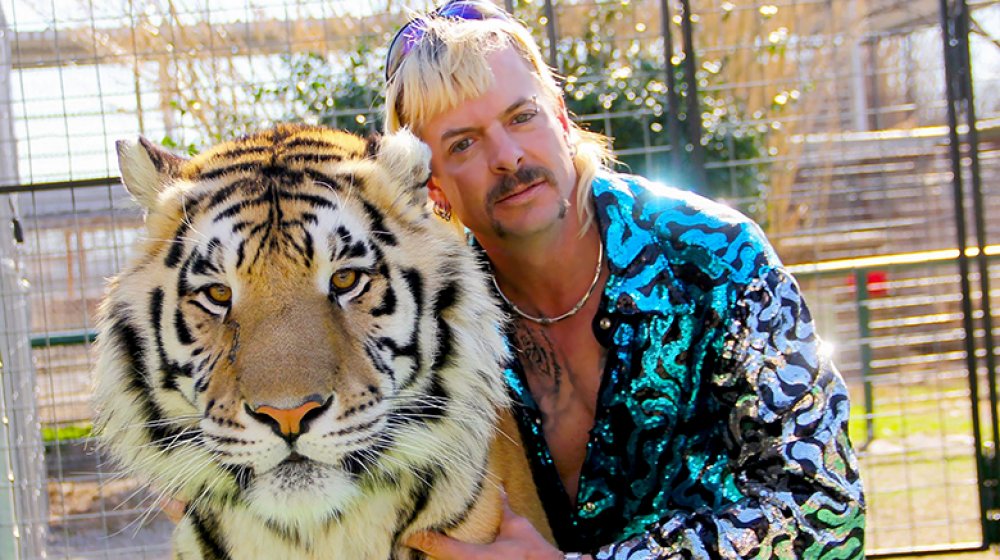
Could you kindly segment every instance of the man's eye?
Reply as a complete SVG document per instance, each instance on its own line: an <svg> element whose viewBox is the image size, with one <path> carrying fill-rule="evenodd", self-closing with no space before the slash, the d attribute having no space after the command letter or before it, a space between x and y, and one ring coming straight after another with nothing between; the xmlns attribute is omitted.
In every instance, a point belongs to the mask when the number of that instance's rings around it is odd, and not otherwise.
<svg viewBox="0 0 1000 560"><path fill-rule="evenodd" d="M533 119L538 113L538 109L533 109L531 110L525 111L517 114L513 117L512 122L514 124L522 124L527 122Z"/></svg>
<svg viewBox="0 0 1000 560"><path fill-rule="evenodd" d="M452 144L449 149L449 153L455 154L460 153L468 149L472 144L472 140L468 138L464 138Z"/></svg>

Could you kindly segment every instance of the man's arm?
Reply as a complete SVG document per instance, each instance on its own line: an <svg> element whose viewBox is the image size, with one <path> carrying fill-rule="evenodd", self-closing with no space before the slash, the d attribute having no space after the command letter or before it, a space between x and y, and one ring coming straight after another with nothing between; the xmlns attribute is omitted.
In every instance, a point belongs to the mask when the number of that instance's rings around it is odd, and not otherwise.
<svg viewBox="0 0 1000 560"><path fill-rule="evenodd" d="M860 558L863 554L864 524L864 500L856 460L847 435L847 424L850 407L846 387L830 360L820 349L811 317L793 278L781 268L770 270L745 289L736 299L736 320L727 337L721 365L713 380L719 398L731 407L727 440L736 482L745 498L718 510L665 512L661 522L639 537L603 548L596 556L597 560L652 558Z"/></svg>

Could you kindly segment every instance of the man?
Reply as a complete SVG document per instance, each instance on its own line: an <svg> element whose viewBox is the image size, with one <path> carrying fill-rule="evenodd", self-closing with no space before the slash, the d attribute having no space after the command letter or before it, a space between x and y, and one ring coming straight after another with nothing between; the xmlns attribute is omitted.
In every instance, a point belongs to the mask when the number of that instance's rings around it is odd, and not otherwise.
<svg viewBox="0 0 1000 560"><path fill-rule="evenodd" d="M846 433L849 404L844 383L821 348L799 290L755 224L729 209L696 196L609 170L605 139L582 130L569 119L559 87L526 29L492 4L459 0L405 26L393 41L387 61L387 129L410 128L432 148L432 177L428 185L435 213L468 229L492 268L496 290L512 316L506 332L515 357L507 372L529 460L560 551L548 544L524 520L508 512L494 545L469 545L438 534L422 534L407 543L440 560L490 558L849 558L863 555L864 503L856 460Z"/></svg>

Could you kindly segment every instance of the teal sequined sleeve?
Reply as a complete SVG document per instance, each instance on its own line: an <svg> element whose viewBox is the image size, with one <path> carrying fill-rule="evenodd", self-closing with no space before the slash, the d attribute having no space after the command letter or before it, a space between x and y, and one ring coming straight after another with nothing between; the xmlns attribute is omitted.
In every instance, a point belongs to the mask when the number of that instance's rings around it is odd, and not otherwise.
<svg viewBox="0 0 1000 560"><path fill-rule="evenodd" d="M864 511L861 482L846 430L849 408L845 385L827 356L821 355L810 315L792 278L781 269L773 269L747 287L738 299L735 320L726 336L721 367L711 374L710 390L728 409L726 442L734 483L743 497L717 508L663 510L663 519L638 537L603 548L596 556L597 560L663 558L786 558L790 559L859 558L863 556Z"/></svg>

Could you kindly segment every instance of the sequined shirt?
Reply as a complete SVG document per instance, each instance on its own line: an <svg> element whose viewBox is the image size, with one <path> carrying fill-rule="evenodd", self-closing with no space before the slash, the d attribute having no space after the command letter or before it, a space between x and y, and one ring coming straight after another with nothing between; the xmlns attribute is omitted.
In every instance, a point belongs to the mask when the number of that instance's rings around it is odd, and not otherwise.
<svg viewBox="0 0 1000 560"><path fill-rule="evenodd" d="M506 371L533 474L560 549L592 553L598 558L851 558L863 556L864 502L857 462L846 432L849 407L847 388L814 333L812 320L794 279L787 273L757 225L731 209L684 191L664 187L634 176L604 173L592 181L595 207L610 273L593 326L594 335L609 352L574 506L568 498L544 438L540 412L528 388L521 364L514 358Z"/></svg>

